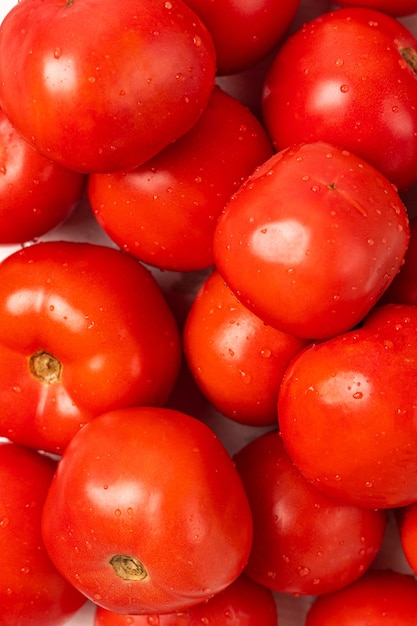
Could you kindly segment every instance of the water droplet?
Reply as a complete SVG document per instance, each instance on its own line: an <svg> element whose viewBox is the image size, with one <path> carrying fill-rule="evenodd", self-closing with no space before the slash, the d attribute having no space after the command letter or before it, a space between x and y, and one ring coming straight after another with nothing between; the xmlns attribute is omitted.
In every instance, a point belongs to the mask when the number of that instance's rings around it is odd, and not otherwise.
<svg viewBox="0 0 417 626"><path fill-rule="evenodd" d="M172 3L168 1L167 0L164 4L165 8L169 10L173 9L172 8Z"/></svg>
<svg viewBox="0 0 417 626"><path fill-rule="evenodd" d="M252 379L251 375L244 371L243 370L239 370L240 373L243 381L246 384L250 384L252 380Z"/></svg>
<svg viewBox="0 0 417 626"><path fill-rule="evenodd" d="M303 577L307 576L310 572L311 571L310 568L306 567L300 567L299 570L299 575Z"/></svg>
<svg viewBox="0 0 417 626"><path fill-rule="evenodd" d="M119 509L115 509L115 511L114 512L116 517L120 517L121 515L121 510Z"/></svg>
<svg viewBox="0 0 417 626"><path fill-rule="evenodd" d="M147 622L152 626L158 626L160 623L159 616L157 615L151 615L147 616Z"/></svg>
<svg viewBox="0 0 417 626"><path fill-rule="evenodd" d="M343 66L344 62L344 60L340 58L337 58L335 62L336 66L340 67Z"/></svg>
<svg viewBox="0 0 417 626"><path fill-rule="evenodd" d="M361 392L356 392L353 394L353 398L356 399L362 399L363 397L363 393Z"/></svg>
<svg viewBox="0 0 417 626"><path fill-rule="evenodd" d="M268 348L262 348L260 351L261 356L262 356L265 358L270 358L272 353L272 351Z"/></svg>
<svg viewBox="0 0 417 626"><path fill-rule="evenodd" d="M9 519L8 517L4 517L0 519L0 530L7 527L9 523Z"/></svg>
<svg viewBox="0 0 417 626"><path fill-rule="evenodd" d="M349 86L346 84L342 84L340 87L340 91L343 93L347 93L349 90Z"/></svg>
<svg viewBox="0 0 417 626"><path fill-rule="evenodd" d="M62 53L62 49L60 47L56 47L54 51L54 58L59 59L61 57Z"/></svg>
<svg viewBox="0 0 417 626"><path fill-rule="evenodd" d="M197 35L195 35L193 39L194 43L197 47L200 47L202 43L201 37Z"/></svg>

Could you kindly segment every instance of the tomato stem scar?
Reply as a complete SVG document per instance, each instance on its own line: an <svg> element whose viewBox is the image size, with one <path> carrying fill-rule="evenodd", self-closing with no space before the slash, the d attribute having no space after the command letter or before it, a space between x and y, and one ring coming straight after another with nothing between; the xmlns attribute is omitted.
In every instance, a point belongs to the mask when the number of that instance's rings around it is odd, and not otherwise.
<svg viewBox="0 0 417 626"><path fill-rule="evenodd" d="M29 362L29 368L33 377L45 384L51 384L60 382L62 375L62 364L56 357L45 351L38 351L31 356Z"/></svg>
<svg viewBox="0 0 417 626"><path fill-rule="evenodd" d="M135 557L121 554L117 554L112 557L109 563L113 568L115 573L124 580L129 581L140 581L145 579L148 575L146 570L141 562Z"/></svg>
<svg viewBox="0 0 417 626"><path fill-rule="evenodd" d="M415 74L417 71L417 54L416 52L413 48L407 47L399 49L401 55L406 62L413 71Z"/></svg>

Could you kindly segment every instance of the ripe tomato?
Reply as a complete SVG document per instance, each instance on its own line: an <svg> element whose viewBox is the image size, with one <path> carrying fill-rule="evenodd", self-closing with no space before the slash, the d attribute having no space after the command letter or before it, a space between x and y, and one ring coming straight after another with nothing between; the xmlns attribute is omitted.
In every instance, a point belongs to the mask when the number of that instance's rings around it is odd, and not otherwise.
<svg viewBox="0 0 417 626"><path fill-rule="evenodd" d="M274 2L274 0L261 0L257 2L247 2L243 0L213 0L209 2L202 0L186 0L187 4L199 15L208 28L212 36L216 51L217 65L217 74L224 75L234 74L251 67L264 58L282 40L293 21L300 5L300 0L286 0L286 2Z"/></svg>
<svg viewBox="0 0 417 626"><path fill-rule="evenodd" d="M403 261L409 238L409 228L407 211L394 187L379 172L355 155L322 142L296 146L278 153L255 171L232 198L219 219L214 239L214 257L218 269L239 300L268 324L292 334L315 339L329 338L352 328L361 321L392 281Z"/></svg>
<svg viewBox="0 0 417 626"><path fill-rule="evenodd" d="M378 10L396 17L410 15L417 12L417 0L339 0L333 4L345 7L365 7Z"/></svg>
<svg viewBox="0 0 417 626"><path fill-rule="evenodd" d="M30 146L15 130L1 109L0 110L0 244L6 244L26 242L46 233L66 219L81 199L84 190L85 176L65 169L45 158Z"/></svg>
<svg viewBox="0 0 417 626"><path fill-rule="evenodd" d="M413 572L417 574L417 501L407 506L396 509L400 543L404 555Z"/></svg>
<svg viewBox="0 0 417 626"><path fill-rule="evenodd" d="M184 413L165 408L140 407L117 410L95 418L76 434L64 452L44 506L43 535L48 552L58 569L75 587L100 606L119 613L148 614L176 612L198 603L223 590L241 574L247 561L252 539L252 518L247 498L239 476L228 453L211 429L200 421Z"/></svg>
<svg viewBox="0 0 417 626"><path fill-rule="evenodd" d="M15 128L44 155L68 168L83 172L120 170L135 167L153 156L192 127L206 106L214 83L215 69L215 53L211 37L197 15L181 0L141 0L140 11L136 0L85 0L58 3L54 0L33 0L14 6L3 20L0 30L0 103Z"/></svg>
<svg viewBox="0 0 417 626"><path fill-rule="evenodd" d="M41 530L41 515L45 499L56 468L56 462L49 457L15 444L2 441L0 445L0 545L1 552L0 571L0 626L57 626L62 624L84 604L85 598L69 584L58 572L49 558L42 541Z"/></svg>
<svg viewBox="0 0 417 626"><path fill-rule="evenodd" d="M417 432L415 416L417 381L417 307L410 305L387 305L376 308L360 328L308 348L294 360L285 374L278 401L278 419L283 439L290 456L306 477L320 489L331 496L366 507L385 508L402 506L417 500Z"/></svg>
<svg viewBox="0 0 417 626"><path fill-rule="evenodd" d="M410 218L410 238L408 247L404 259L404 263L400 269L399 273L395 277L391 284L381 298L381 302L386 303L399 303L417 305L417 275L416 271L417 263L417 216Z"/></svg>
<svg viewBox="0 0 417 626"><path fill-rule="evenodd" d="M276 425L278 391L284 372L290 361L309 342L267 325L238 301L216 269L205 282L195 299L189 312L184 329L183 342L188 365L200 389L218 411L236 422L256 426Z"/></svg>
<svg viewBox="0 0 417 626"><path fill-rule="evenodd" d="M397 626L414 626L417 622L417 580L410 575L390 570L369 570L357 581L343 589L318 598L314 602L307 616L305 626L385 626L389 624Z"/></svg>
<svg viewBox="0 0 417 626"><path fill-rule="evenodd" d="M258 584L242 574L230 585L210 599L181 612L159 615L130 615L129 626L201 626L205 624L212 624L216 626L277 626L277 609L272 591ZM127 616L109 611L100 607L96 608L94 626L127 626Z"/></svg>
<svg viewBox="0 0 417 626"><path fill-rule="evenodd" d="M158 284L149 271L137 261L118 250L92 243L52 242L34 244L14 253L5 259L0 266L0 355L6 366L0 391L0 435L22 444L60 454L76 431L92 417L107 410L135 404L164 404L173 387L181 364L181 345L178 327Z"/></svg>
<svg viewBox="0 0 417 626"><path fill-rule="evenodd" d="M145 262L163 269L186 271L202 269L213 265L212 241L217 218L232 194L255 168L272 155L272 148L266 132L256 117L238 101L217 87L213 91L208 105L193 129L180 139L143 165L131 171L107 174L94 174L89 177L88 194L93 213L110 238L126 251Z"/></svg>
<svg viewBox="0 0 417 626"><path fill-rule="evenodd" d="M302 27L288 39L278 51L266 77L263 93L263 117L275 146L279 150L297 143L322 140L352 151L373 165L399 188L407 188L417 181L417 78L414 70L417 45L414 35L401 23L388 15L369 9L347 8L325 13Z"/></svg>
<svg viewBox="0 0 417 626"><path fill-rule="evenodd" d="M382 511L368 510L340 502L318 491L297 469L288 455L278 432L272 431L259 436L244 447L234 456L237 468L242 477L252 510L254 527L253 545L245 573L257 582L276 591L293 594L316 595L330 592L339 589L357 579L371 565L381 546L386 524L386 514Z"/></svg>

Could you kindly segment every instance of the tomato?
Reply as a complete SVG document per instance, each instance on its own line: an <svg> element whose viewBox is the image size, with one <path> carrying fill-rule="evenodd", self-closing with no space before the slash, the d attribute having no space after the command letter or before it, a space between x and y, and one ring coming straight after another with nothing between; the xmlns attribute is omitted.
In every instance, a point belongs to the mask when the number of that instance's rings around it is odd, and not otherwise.
<svg viewBox="0 0 417 626"><path fill-rule="evenodd" d="M213 624L220 626L277 626L277 610L273 594L270 590L249 579L246 575L241 575L233 583L210 599L181 612L159 615L141 615L131 616L130 626L181 626L200 626L204 624ZM105 610L101 607L96 608L94 626L127 626L126 616Z"/></svg>
<svg viewBox="0 0 417 626"><path fill-rule="evenodd" d="M417 431L415 417L417 378L417 307L410 305L387 305L376 308L360 328L307 348L295 358L284 376L278 399L278 420L285 445L294 462L308 479L330 496L365 507L386 508L402 506L417 500Z"/></svg>
<svg viewBox="0 0 417 626"><path fill-rule="evenodd" d="M264 58L285 36L297 13L301 0L288 0L284 3L271 0L261 0L257 2L245 2L245 0L213 0L209 2L202 0L186 0L187 4L201 17L211 33L216 50L217 70L218 75L234 74L251 67Z"/></svg>
<svg viewBox="0 0 417 626"><path fill-rule="evenodd" d="M350 329L361 321L392 281L403 261L409 238L409 226L406 208L391 183L371 166L353 154L322 142L294 146L273 156L255 171L232 198L221 215L215 232L213 249L216 266L229 286L241 302L268 324L291 334L314 339L325 339Z"/></svg>
<svg viewBox="0 0 417 626"><path fill-rule="evenodd" d="M417 12L417 0L338 0L335 4L345 7L365 7L378 10L393 16L403 16L410 15Z"/></svg>
<svg viewBox="0 0 417 626"><path fill-rule="evenodd" d="M399 303L417 305L417 276L416 272L417 262L417 216L410 218L410 238L408 247L404 259L404 263L400 269L399 273L395 277L393 281L381 298L381 302L386 303Z"/></svg>
<svg viewBox="0 0 417 626"><path fill-rule="evenodd" d="M382 511L368 510L340 502L318 491L300 472L292 462L277 431L271 431L257 437L243 447L234 457L237 468L242 477L252 510L254 526L253 546L245 573L259 583L276 591L295 594L316 595L330 592L339 589L357 579L371 565L381 546L386 525L386 514Z"/></svg>
<svg viewBox="0 0 417 626"><path fill-rule="evenodd" d="M164 404L173 387L181 364L181 343L178 327L158 284L147 268L121 251L97 244L52 241L38 243L18 251L6 258L0 266L0 356L5 366L0 391L0 435L22 444L60 454L78 429L94 416L110 409L137 404Z"/></svg>
<svg viewBox="0 0 417 626"><path fill-rule="evenodd" d="M355 153L373 165L400 189L407 188L417 181L417 81L414 69L417 48L415 36L403 25L392 17L375 10L360 8L346 8L325 13L306 24L289 38L278 51L268 71L263 90L263 118L276 148L280 150L295 143L321 141L332 143Z"/></svg>
<svg viewBox="0 0 417 626"><path fill-rule="evenodd" d="M94 174L89 177L88 194L93 213L107 234L122 248L141 260L162 269L185 271L202 269L213 265L212 240L218 216L231 195L254 168L272 155L272 148L266 132L256 117L237 100L216 87L213 91L208 105L196 125L187 134L146 163L133 171L107 174Z"/></svg>
<svg viewBox="0 0 417 626"><path fill-rule="evenodd" d="M79 1L34 0L14 6L3 20L0 30L0 103L15 128L44 155L68 168L83 172L121 170L135 167L153 156L192 127L206 106L214 83L215 69L215 52L210 34L195 13L181 0L142 0L139 12L136 0L83 0Z"/></svg>
<svg viewBox="0 0 417 626"><path fill-rule="evenodd" d="M19 243L34 239L48 232L66 219L81 199L84 189L85 177L80 174L64 169L38 153L17 133L1 109L0 111L0 244Z"/></svg>
<svg viewBox="0 0 417 626"><path fill-rule="evenodd" d="M398 527L400 543L401 548L406 560L413 572L417 574L417 501L407 506L398 508L396 511L396 516Z"/></svg>
<svg viewBox="0 0 417 626"><path fill-rule="evenodd" d="M360 579L342 590L317 598L314 602L307 616L305 626L384 626L388 624L395 624L395 626L415 626L417 619L417 580L410 575L390 570L370 570Z"/></svg>
<svg viewBox="0 0 417 626"><path fill-rule="evenodd" d="M247 561L252 539L252 522L250 509L241 480L228 453L211 429L199 420L184 413L165 408L149 407L132 407L97 416L75 435L62 456L44 508L43 535L48 552L59 571L79 590L100 606L119 613L148 614L176 612L198 603L223 590L241 574Z"/></svg>
<svg viewBox="0 0 417 626"><path fill-rule="evenodd" d="M85 598L62 577L51 562L42 541L41 530L41 517L43 505L56 468L56 462L47 456L12 443L0 442L0 545L2 557L0 563L0 600L1 604L0 621L1 626L57 626L62 624L84 604Z"/></svg>
<svg viewBox="0 0 417 626"><path fill-rule="evenodd" d="M237 422L257 426L275 425L277 420L277 400L279 386L286 368L290 361L308 342L267 325L239 302L216 269L208 278L195 298L187 318L184 330L183 343L188 365L200 389L218 411Z"/></svg>

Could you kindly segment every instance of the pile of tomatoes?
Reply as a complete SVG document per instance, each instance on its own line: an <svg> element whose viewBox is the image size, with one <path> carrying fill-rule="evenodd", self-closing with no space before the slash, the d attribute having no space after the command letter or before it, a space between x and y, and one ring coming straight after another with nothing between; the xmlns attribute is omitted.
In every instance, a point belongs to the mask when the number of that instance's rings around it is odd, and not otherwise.
<svg viewBox="0 0 417 626"><path fill-rule="evenodd" d="M417 625L417 393L417 0L345 0L333 5L321 0L264 0L258 5L222 0L24 0L5 7L0 36L0 356L3 365L0 396L0 626L144 626L342 626Z"/></svg>

